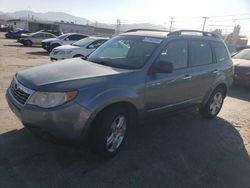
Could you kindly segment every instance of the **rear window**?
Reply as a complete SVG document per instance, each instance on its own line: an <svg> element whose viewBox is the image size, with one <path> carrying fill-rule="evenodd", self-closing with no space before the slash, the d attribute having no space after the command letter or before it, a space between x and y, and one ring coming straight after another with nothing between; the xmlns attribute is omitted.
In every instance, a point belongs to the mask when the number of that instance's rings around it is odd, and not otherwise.
<svg viewBox="0 0 250 188"><path fill-rule="evenodd" d="M203 65L212 64L213 60L211 48L208 42L206 41L200 40L196 40L198 41L191 41L191 47L190 62L190 66L196 66Z"/></svg>
<svg viewBox="0 0 250 188"><path fill-rule="evenodd" d="M224 44L219 42L212 42L212 46L215 52L217 62L223 62L225 60L229 59L229 55L227 50Z"/></svg>

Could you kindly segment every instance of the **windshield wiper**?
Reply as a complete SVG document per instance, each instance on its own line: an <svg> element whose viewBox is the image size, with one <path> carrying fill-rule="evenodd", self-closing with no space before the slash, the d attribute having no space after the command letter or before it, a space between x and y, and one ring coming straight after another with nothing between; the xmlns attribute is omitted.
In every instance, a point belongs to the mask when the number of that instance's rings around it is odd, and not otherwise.
<svg viewBox="0 0 250 188"><path fill-rule="evenodd" d="M98 61L88 60L94 63L103 65L108 66L110 66L110 63L103 61Z"/></svg>

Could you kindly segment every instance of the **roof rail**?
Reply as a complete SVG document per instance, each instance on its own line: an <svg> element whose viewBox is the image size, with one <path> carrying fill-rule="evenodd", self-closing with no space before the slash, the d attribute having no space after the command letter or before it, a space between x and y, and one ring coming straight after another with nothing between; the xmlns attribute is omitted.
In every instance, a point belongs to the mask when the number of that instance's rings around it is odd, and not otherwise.
<svg viewBox="0 0 250 188"><path fill-rule="evenodd" d="M132 30L128 30L124 33L132 32L143 31L150 31L163 32L170 32L166 30L149 29L130 29Z"/></svg>
<svg viewBox="0 0 250 188"><path fill-rule="evenodd" d="M171 32L167 35L169 36L178 35L182 35L182 33L199 33L203 35L204 36L211 37L220 38L219 35L215 34L215 33L203 31L195 30L178 30L176 31Z"/></svg>

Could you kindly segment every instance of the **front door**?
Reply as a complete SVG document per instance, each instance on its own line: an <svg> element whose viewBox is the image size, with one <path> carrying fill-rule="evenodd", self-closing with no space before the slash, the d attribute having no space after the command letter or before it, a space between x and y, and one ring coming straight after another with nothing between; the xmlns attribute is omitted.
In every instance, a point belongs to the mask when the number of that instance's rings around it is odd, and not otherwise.
<svg viewBox="0 0 250 188"><path fill-rule="evenodd" d="M182 40L176 40L170 41L164 49L156 60L155 63L162 61L169 62L173 64L174 69L172 73L159 73L149 74L147 77L145 98L147 111L150 112L155 112L172 107L177 107L193 98L189 94L189 81L188 83L189 76L187 71L188 61L188 41L180 39Z"/></svg>

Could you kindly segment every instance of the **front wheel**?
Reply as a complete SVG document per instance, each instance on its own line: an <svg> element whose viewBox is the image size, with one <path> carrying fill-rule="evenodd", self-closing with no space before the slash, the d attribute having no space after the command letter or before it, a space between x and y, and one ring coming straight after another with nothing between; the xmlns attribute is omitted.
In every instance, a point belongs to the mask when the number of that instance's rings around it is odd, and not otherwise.
<svg viewBox="0 0 250 188"><path fill-rule="evenodd" d="M56 43L54 44L53 44L49 47L47 49L48 54L49 53L55 48L61 46L61 45Z"/></svg>
<svg viewBox="0 0 250 188"><path fill-rule="evenodd" d="M92 132L90 136L90 144L92 151L102 157L109 158L107 157L112 157L118 153L126 137L128 127L129 123L129 116L127 110L121 107L114 107L106 110L100 114L100 115L94 123L93 126Z"/></svg>
<svg viewBox="0 0 250 188"><path fill-rule="evenodd" d="M31 47L32 46L32 42L29 40L25 41L24 42L24 46Z"/></svg>
<svg viewBox="0 0 250 188"><path fill-rule="evenodd" d="M199 111L202 116L206 118L212 118L216 116L220 111L222 107L224 101L225 95L225 91L223 89L219 88L217 89L215 89L213 93L211 95L209 99L205 105L205 106L200 108Z"/></svg>

